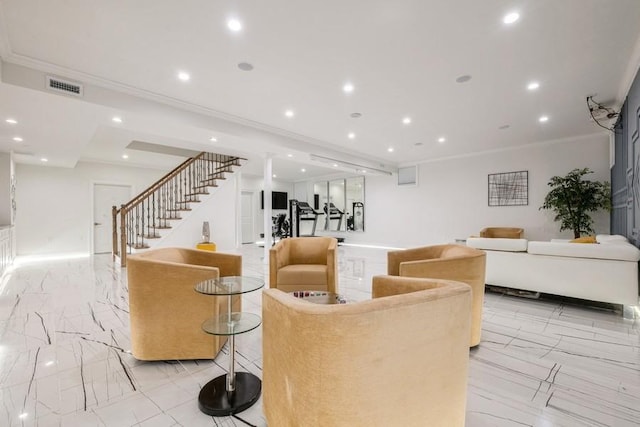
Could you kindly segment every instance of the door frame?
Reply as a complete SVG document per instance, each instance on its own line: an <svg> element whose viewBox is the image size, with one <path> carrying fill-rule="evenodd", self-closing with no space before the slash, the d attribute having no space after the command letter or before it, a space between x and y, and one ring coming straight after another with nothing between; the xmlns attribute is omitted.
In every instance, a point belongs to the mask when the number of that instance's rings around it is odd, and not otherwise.
<svg viewBox="0 0 640 427"><path fill-rule="evenodd" d="M249 190L241 190L241 200L244 195L250 196L251 202L251 207L254 208L255 204L255 196L256 192ZM246 243L244 241L242 222L242 218L243 214L242 209L242 201L240 204L240 241L241 245ZM251 219L252 235L253 233L252 240L254 244L256 235L255 230L256 232L255 221L255 209L251 214Z"/></svg>
<svg viewBox="0 0 640 427"><path fill-rule="evenodd" d="M129 197L133 198L135 191L134 185L128 182L108 181L91 181L89 191L90 195L89 199L90 207L90 221L89 226L90 230L89 237L90 235L88 252L90 256L95 255L94 239L95 229L94 227L95 219L94 205L95 201L95 185L104 185L125 187L129 187L130 191Z"/></svg>

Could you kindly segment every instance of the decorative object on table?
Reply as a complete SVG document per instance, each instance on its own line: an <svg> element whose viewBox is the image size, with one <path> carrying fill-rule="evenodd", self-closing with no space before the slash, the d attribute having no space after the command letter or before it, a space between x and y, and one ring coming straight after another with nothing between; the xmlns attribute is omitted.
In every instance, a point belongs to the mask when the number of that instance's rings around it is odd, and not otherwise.
<svg viewBox="0 0 640 427"><path fill-rule="evenodd" d="M560 221L560 231L572 230L576 239L580 237L582 233L591 234L595 233L592 227L593 221L589 212L595 212L601 209L611 211L611 188L609 182L590 181L582 178L586 175L593 173L589 168L575 168L564 177L558 176L553 176L547 184L551 189L545 198L544 203L539 209L545 209L552 210L555 214L554 221Z"/></svg>
<svg viewBox="0 0 640 427"><path fill-rule="evenodd" d="M473 296L471 310L471 330L468 343L470 348L476 346L481 342L482 316L485 286L486 256L484 251L457 244L449 244L420 247L403 250L391 251L387 252L387 274L391 276L453 280L463 282L471 287Z"/></svg>
<svg viewBox="0 0 640 427"><path fill-rule="evenodd" d="M490 174L488 176L488 206L521 206L528 205L528 171L517 171L513 172Z"/></svg>
<svg viewBox="0 0 640 427"><path fill-rule="evenodd" d="M194 286L201 281L213 278L227 276L238 276L242 274L242 257L239 255L199 251L195 249L179 248L159 248L132 255L127 259L127 278L129 293L129 310L132 354L136 359L148 361L157 360L214 359L225 343L227 338L204 334L201 329L202 323L213 315L222 314L227 310L227 298L222 297L204 298L194 291ZM241 311L241 299L238 295L233 301L234 311Z"/></svg>
<svg viewBox="0 0 640 427"><path fill-rule="evenodd" d="M435 426L464 427L468 374L471 289L462 283L442 280L384 276L375 276L372 281L372 300L341 304L321 305L304 303L292 295L276 289L265 289L262 296L262 344L263 410L268 426Z"/></svg>
<svg viewBox="0 0 640 427"><path fill-rule="evenodd" d="M203 222L202 233L202 243L209 243L210 241L210 229L208 220Z"/></svg>

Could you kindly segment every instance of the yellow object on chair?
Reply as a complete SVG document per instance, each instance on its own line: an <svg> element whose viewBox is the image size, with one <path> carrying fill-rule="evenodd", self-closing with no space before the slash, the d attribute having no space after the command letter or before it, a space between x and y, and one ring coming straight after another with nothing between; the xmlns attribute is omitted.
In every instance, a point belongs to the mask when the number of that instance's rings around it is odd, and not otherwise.
<svg viewBox="0 0 640 427"><path fill-rule="evenodd" d="M197 249L201 250L205 250L215 252L216 250L216 244L212 242L209 242L205 243L198 243L196 246Z"/></svg>

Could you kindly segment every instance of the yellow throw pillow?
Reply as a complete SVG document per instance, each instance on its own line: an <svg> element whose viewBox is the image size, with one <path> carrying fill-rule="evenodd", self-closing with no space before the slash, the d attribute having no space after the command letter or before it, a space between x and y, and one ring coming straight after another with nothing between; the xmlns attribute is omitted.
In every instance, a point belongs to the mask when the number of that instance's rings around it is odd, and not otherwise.
<svg viewBox="0 0 640 427"><path fill-rule="evenodd" d="M570 243L597 243L596 240L596 236L584 236L586 237L581 237L576 239L570 240Z"/></svg>

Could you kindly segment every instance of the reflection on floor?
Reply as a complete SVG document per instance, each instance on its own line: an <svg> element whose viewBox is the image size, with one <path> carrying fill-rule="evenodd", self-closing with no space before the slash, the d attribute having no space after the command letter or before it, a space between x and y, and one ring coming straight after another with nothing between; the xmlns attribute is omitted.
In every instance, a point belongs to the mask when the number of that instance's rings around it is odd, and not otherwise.
<svg viewBox="0 0 640 427"><path fill-rule="evenodd" d="M198 411L197 396L200 388L212 378L223 373L228 361L227 347L214 361L163 362L138 362L129 353L127 275L111 263L110 255L82 259L44 262L18 267L0 283L0 387L2 398L0 426L219 426L266 425L260 403L234 417L212 419ZM471 352L466 426L640 426L640 339L638 321L624 320L619 313L550 301L534 300L486 293L482 343ZM370 298L370 277L386 271L386 251L340 246L340 290L348 299L359 300ZM237 337L237 369L261 375L261 334L259 329ZM264 249L246 245L242 250L244 275L267 277L267 267L261 258ZM246 294L243 304L246 311L260 313L260 292Z"/></svg>

